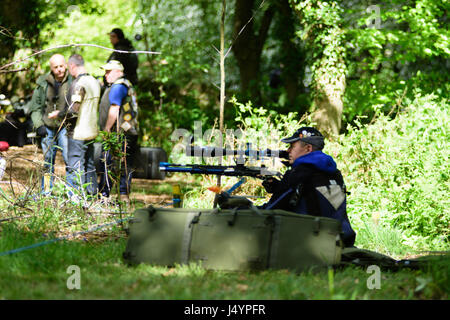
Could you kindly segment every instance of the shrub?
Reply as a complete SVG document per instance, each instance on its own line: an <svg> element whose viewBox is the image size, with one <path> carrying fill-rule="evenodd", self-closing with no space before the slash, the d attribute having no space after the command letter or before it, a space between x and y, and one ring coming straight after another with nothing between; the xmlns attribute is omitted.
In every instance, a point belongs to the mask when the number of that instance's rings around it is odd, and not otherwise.
<svg viewBox="0 0 450 320"><path fill-rule="evenodd" d="M348 127L348 134L339 136L335 142L327 142L324 151L333 156L343 174L347 187L351 194L348 198L348 215L357 233L357 245L369 249L380 250L389 254L403 254L408 246L420 249L448 249L450 217L448 206L449 182L449 118L448 103L432 95L422 96L416 91L416 98L405 107L401 108L394 119L378 110L376 121L369 125L363 125L357 121L357 125ZM245 142L253 142L253 148L263 149L267 147L260 142L270 136L278 143L270 147L281 149L287 146L279 144L279 138L289 135L301 125L312 124L304 119L299 121L296 113L285 115L277 115L263 108L252 107L251 103L242 104L233 99L237 114L236 121L238 125L244 132ZM253 195L268 197L257 180L249 178L247 183L238 190L238 194ZM202 199L202 207L210 196L202 196L203 192L209 193L204 189L200 192L195 192L191 195ZM222 183L225 189L236 182L237 178L223 178ZM214 184L213 179L203 177L203 182L207 186ZM264 200L260 199L255 204L261 204ZM283 167L274 167L283 172Z"/></svg>
<svg viewBox="0 0 450 320"><path fill-rule="evenodd" d="M449 174L449 104L444 100L439 100L433 95L422 96L416 92L416 98L393 119L378 113L378 119L372 125L349 127L347 136L341 136L338 142L328 146L342 171L351 194L349 198L349 218L360 226L362 221L374 217L389 226L403 232L403 243L423 247L448 248L450 219L448 198L449 190L448 178Z"/></svg>

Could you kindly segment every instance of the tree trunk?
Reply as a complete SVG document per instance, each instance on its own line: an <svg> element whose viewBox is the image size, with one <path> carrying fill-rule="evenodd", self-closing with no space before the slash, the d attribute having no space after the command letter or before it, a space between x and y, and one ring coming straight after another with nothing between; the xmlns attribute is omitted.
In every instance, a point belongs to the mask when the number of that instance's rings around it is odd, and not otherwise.
<svg viewBox="0 0 450 320"><path fill-rule="evenodd" d="M295 20L296 19L295 14L290 5L288 0L283 0L278 2L280 16L278 29L276 33L282 44L282 52L281 61L283 64L284 68L282 72L283 84L285 88L288 100L290 105L293 106L301 90L304 89L302 81L298 80L304 78L305 58L305 53L291 40L296 37ZM297 105L295 109L301 112L305 110L298 110L302 107Z"/></svg>
<svg viewBox="0 0 450 320"><path fill-rule="evenodd" d="M332 78L326 73L319 73L322 75L316 78L316 86L315 91L318 93L314 100L314 106L315 106L312 119L316 122L319 130L328 136L339 134L341 127L341 122L343 110L343 96L345 89L345 75L336 78Z"/></svg>
<svg viewBox="0 0 450 320"><path fill-rule="evenodd" d="M234 18L234 37L235 41L232 48L240 71L241 89L243 95L258 99L260 94L258 88L260 76L260 69L261 55L264 43L267 37L268 31L273 17L274 11L271 5L265 11L259 27L258 33L255 35L253 14L254 0L236 0Z"/></svg>
<svg viewBox="0 0 450 320"><path fill-rule="evenodd" d="M313 98L313 109L312 118L317 124L317 128L325 135L329 137L334 136L339 134L341 127L341 122L343 110L343 97L346 85L346 79L345 77L346 67L344 59L345 54L344 39L344 33L341 27L341 21L339 4L336 0L328 3L330 10L324 15L321 9L322 5L321 1L310 1L292 0L291 4L299 17L304 29L308 31L305 37L308 52L315 58L310 61L313 71L312 83L311 83Z"/></svg>

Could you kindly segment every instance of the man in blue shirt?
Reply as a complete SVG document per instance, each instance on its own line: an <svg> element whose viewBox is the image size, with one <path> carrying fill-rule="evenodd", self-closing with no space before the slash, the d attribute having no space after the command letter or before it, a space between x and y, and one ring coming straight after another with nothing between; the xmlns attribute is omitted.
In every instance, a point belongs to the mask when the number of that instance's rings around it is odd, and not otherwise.
<svg viewBox="0 0 450 320"><path fill-rule="evenodd" d="M131 190L132 168L132 163L134 155L137 150L138 127L137 122L137 104L133 88L130 82L124 77L122 64L116 60L112 60L102 67L105 71L105 78L109 86L105 91L100 102L99 111L99 121L100 129L107 132L119 132L124 134L125 139L122 145L122 149L126 154L125 163L120 166L124 168L120 173L120 199L125 202L129 203L129 195ZM99 190L104 197L109 197L112 185L108 172L112 165L111 154L104 152L105 158L103 159L105 163L101 165L102 169L100 175Z"/></svg>

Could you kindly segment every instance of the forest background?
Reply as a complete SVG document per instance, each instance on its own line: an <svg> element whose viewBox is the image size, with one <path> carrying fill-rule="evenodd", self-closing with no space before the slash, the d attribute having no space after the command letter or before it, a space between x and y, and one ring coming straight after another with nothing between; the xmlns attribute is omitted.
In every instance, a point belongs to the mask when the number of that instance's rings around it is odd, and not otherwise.
<svg viewBox="0 0 450 320"><path fill-rule="evenodd" d="M302 123L317 125L329 138L325 151L334 156L351 192L348 205L349 217L358 232L357 246L399 257L423 250L448 250L450 241L449 184L449 108L448 104L450 56L448 21L449 2L433 0L388 1L248 0L227 0L225 19L225 45L226 97L224 124L226 128L243 128L252 140L262 133L279 137L290 134ZM169 154L176 142L169 138L176 129L183 128L194 133L196 121L201 121L204 129L216 126L219 118L220 80L219 56L221 15L224 1L206 0L149 1L101 0L74 1L38 0L5 0L0 3L0 93L21 96L31 95L38 75L49 71L48 58L57 51L67 57L74 52L84 55L89 73L99 77L103 75L100 68L111 52L99 48L80 46L48 51L6 67L7 63L19 60L36 52L67 44L93 44L110 48L108 32L117 27L122 28L137 50L154 51L160 54L139 54L139 83L137 87L140 109L141 146L163 147ZM203 188L193 190L185 202L186 206L200 207L213 200ZM260 185L250 184L253 194L260 195L264 192Z"/></svg>
<svg viewBox="0 0 450 320"><path fill-rule="evenodd" d="M444 97L448 91L449 59L447 3L443 1L386 1L377 3L372 1L305 1L235 0L226 2L225 29L226 69L226 96L225 121L229 127L235 126L236 111L228 101L234 94L239 102L251 101L254 106L262 106L272 114L297 113L299 117L306 113L311 113L315 122L327 132L334 134L345 133L348 125L353 123L360 116L364 116L363 123L370 122L377 111L394 115L397 102L410 101L419 90L421 94L433 93ZM107 34L113 27L121 27L136 49L160 52L156 55L140 54L138 94L142 112L143 141L149 144L169 147L166 137L178 127L192 129L195 120L211 123L218 118L220 74L218 49L220 40L219 30L222 1L115 1L114 5L102 0L76 1L54 1L50 0L12 1L2 1L0 64L4 65L37 51L61 45L87 43L111 48ZM32 93L37 76L49 70L48 58L57 51L67 55L78 51L85 57L88 69L95 76L102 77L101 67L111 52L93 47L71 47L63 49L47 51L1 71L0 92L22 96ZM12 70L22 70L18 72L3 73Z"/></svg>
<svg viewBox="0 0 450 320"><path fill-rule="evenodd" d="M77 52L85 57L88 72L99 78L104 74L100 68L112 51L90 46L73 46L52 50L56 46L72 44L92 44L110 48L108 32L116 27L122 28L137 50L153 51L159 54L139 54L139 83L137 87L140 109L141 146L163 147L169 154L177 142L170 138L175 129L183 128L194 133L196 121L201 121L204 130L218 126L220 89L219 47L220 43L220 23L224 2L226 6L224 23L226 90L224 121L225 128L244 128L250 141L262 135L278 137L294 132L300 119L318 126L338 147L333 151L350 169L347 173L349 183L357 186L378 184L381 182L361 178L360 174L375 178L377 166L382 166L385 172L380 174L386 188L393 189L392 179L403 192L410 190L403 196L402 209L395 200L389 205L401 216L396 220L389 214L389 221L418 220L402 215L406 207L417 208L412 201L411 191L420 197L420 190L410 187L419 176L409 177L407 169L410 163L429 178L432 173L421 171L424 152L415 152L416 146L399 146L400 140L395 135L423 135L413 139L432 139L421 142L428 148L429 159L436 159L431 166L439 177L435 186L439 191L427 190L437 195L448 189L448 152L440 144L448 142L447 103L449 88L449 57L448 4L444 1L344 1L283 0L177 1L115 1L113 5L105 0L73 1L38 0L28 1L6 1L1 2L1 63L0 91L9 95L25 96L31 94L38 76L49 69L48 58L57 51L65 55ZM422 226L416 236L448 239L448 213L437 199L423 205L434 212L432 220L437 229L432 237ZM412 122L404 134L396 128L384 134L387 125L382 121L396 120L404 112L403 121ZM430 107L435 116L433 124L439 132L434 132L425 115ZM379 159L383 155L402 161L389 169L390 160ZM380 128L377 137L370 136L371 128ZM22 61L26 57L41 50L45 52ZM426 217L421 217L424 224L431 221ZM407 124L393 122L397 128ZM364 136L355 141L356 132ZM11 61L20 61L6 67ZM359 198L366 203L371 199Z"/></svg>

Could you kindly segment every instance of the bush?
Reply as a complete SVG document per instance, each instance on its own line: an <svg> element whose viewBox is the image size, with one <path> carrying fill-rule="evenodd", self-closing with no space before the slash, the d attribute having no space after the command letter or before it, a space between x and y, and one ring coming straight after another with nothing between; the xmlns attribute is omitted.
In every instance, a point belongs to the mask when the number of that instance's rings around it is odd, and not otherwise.
<svg viewBox="0 0 450 320"><path fill-rule="evenodd" d="M408 103L407 107L401 107L394 119L378 110L376 114L377 118L371 125L363 125L357 121L355 127L348 126L348 134L339 136L336 141L326 143L324 152L333 156L343 174L347 187L351 194L348 198L348 214L352 224L357 233L357 245L365 248L384 252L388 254L401 254L412 248L418 249L448 249L450 217L448 203L449 186L448 182L449 172L449 118L448 103L432 95L422 96L416 91L416 98ZM235 143L252 142L252 148L264 149L268 146L261 144L269 137L278 142L269 147L282 149L287 147L279 143L279 139L290 134L300 126L312 123L303 120L299 121L298 114L276 115L263 108L252 107L251 103L243 104L233 100L237 112L236 123L244 132L243 140ZM256 204L262 204L268 197L258 180L248 179L247 183L238 190L237 194L265 196L265 199L256 200ZM204 189L187 195L200 200L202 207L212 199L210 192ZM236 182L237 178L222 178L222 184L225 190ZM209 186L214 183L213 179L203 178L203 185ZM282 172L285 168L275 165L274 169ZM191 206L195 206L195 199L186 201Z"/></svg>
<svg viewBox="0 0 450 320"><path fill-rule="evenodd" d="M370 218L379 219L381 223L403 232L403 243L424 248L448 248L450 219L448 198L449 190L448 180L449 176L449 104L444 100L439 100L433 95L421 96L416 91L416 97L408 106L401 110L395 119L379 114L377 120L373 125L349 127L347 136L341 136L339 142L328 146L335 157L346 179L347 186L351 193L348 203L350 220L362 228L362 222Z"/></svg>

